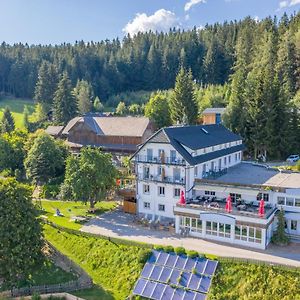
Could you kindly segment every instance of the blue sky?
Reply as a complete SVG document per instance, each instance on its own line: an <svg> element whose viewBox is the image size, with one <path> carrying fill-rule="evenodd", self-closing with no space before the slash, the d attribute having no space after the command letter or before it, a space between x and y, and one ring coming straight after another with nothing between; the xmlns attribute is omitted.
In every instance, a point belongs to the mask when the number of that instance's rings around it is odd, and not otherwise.
<svg viewBox="0 0 300 300"><path fill-rule="evenodd" d="M155 30L166 30L171 27L190 28L194 26L199 27L203 26L207 23L221 22L228 20L241 19L248 15L260 19L270 15L275 15L279 17L286 11L289 15L300 10L300 0L117 0L0 0L0 40L9 43L22 42L32 44L43 44L69 42L73 43L75 40L96 41L118 37L122 38L127 32L133 34L138 31Z"/></svg>

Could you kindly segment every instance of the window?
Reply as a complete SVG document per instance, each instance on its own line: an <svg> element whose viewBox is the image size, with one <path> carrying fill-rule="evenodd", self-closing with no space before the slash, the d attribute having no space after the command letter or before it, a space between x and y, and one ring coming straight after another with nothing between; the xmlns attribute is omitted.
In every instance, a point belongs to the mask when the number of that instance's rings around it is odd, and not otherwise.
<svg viewBox="0 0 300 300"><path fill-rule="evenodd" d="M214 146L212 146L212 153L215 149Z"/></svg>
<svg viewBox="0 0 300 300"><path fill-rule="evenodd" d="M296 198L295 201L295 206L300 207L300 199L298 198Z"/></svg>
<svg viewBox="0 0 300 300"><path fill-rule="evenodd" d="M269 201L269 194L267 193L259 193L257 196L257 201L260 201L262 199L267 202Z"/></svg>
<svg viewBox="0 0 300 300"><path fill-rule="evenodd" d="M228 158L228 162L230 165L231 161L231 156L229 154Z"/></svg>
<svg viewBox="0 0 300 300"><path fill-rule="evenodd" d="M158 195L161 196L165 196L165 187L161 186L158 186Z"/></svg>
<svg viewBox="0 0 300 300"><path fill-rule="evenodd" d="M215 191L205 191L205 195L210 195L215 196Z"/></svg>
<svg viewBox="0 0 300 300"><path fill-rule="evenodd" d="M157 174L158 176L162 175L162 166L158 166L157 169Z"/></svg>
<svg viewBox="0 0 300 300"><path fill-rule="evenodd" d="M165 205L161 204L159 204L158 207L158 211L165 211Z"/></svg>
<svg viewBox="0 0 300 300"><path fill-rule="evenodd" d="M227 161L227 157L224 157L224 164L226 167Z"/></svg>
<svg viewBox="0 0 300 300"><path fill-rule="evenodd" d="M164 151L163 149L159 149L158 151L159 161L163 163L165 162L165 158Z"/></svg>
<svg viewBox="0 0 300 300"><path fill-rule="evenodd" d="M150 168L148 167L144 167L144 172L143 176L144 174L144 179L149 179L150 175Z"/></svg>
<svg viewBox="0 0 300 300"><path fill-rule="evenodd" d="M241 194L230 193L231 198L233 201L234 202L239 199L241 199Z"/></svg>
<svg viewBox="0 0 300 300"><path fill-rule="evenodd" d="M180 189L179 188L175 188L174 191L174 197L178 198L179 196L180 198Z"/></svg>
<svg viewBox="0 0 300 300"><path fill-rule="evenodd" d="M287 197L286 200L286 205L289 206L294 206L294 198Z"/></svg>
<svg viewBox="0 0 300 300"><path fill-rule="evenodd" d="M170 152L170 156L171 162L176 162L176 151L175 150L171 150Z"/></svg>
<svg viewBox="0 0 300 300"><path fill-rule="evenodd" d="M203 152L205 155L206 151L206 148L203 148Z"/></svg>
<svg viewBox="0 0 300 300"><path fill-rule="evenodd" d="M291 230L297 230L297 221L293 220L291 220Z"/></svg>
<svg viewBox="0 0 300 300"><path fill-rule="evenodd" d="M146 209L150 209L150 202L144 202L144 208Z"/></svg>
<svg viewBox="0 0 300 300"><path fill-rule="evenodd" d="M277 201L278 205L285 205L285 197L277 197Z"/></svg>
<svg viewBox="0 0 300 300"><path fill-rule="evenodd" d="M221 157L218 161L218 167L220 171L222 168L222 160Z"/></svg>
<svg viewBox="0 0 300 300"><path fill-rule="evenodd" d="M235 153L235 163L237 160L237 153Z"/></svg>
<svg viewBox="0 0 300 300"><path fill-rule="evenodd" d="M145 184L143 186L143 193L146 194L150 194L150 186Z"/></svg>
<svg viewBox="0 0 300 300"><path fill-rule="evenodd" d="M252 227L244 225L236 225L235 228L235 239L240 240L246 241L250 242L261 243L262 237L262 232L260 228Z"/></svg>
<svg viewBox="0 0 300 300"><path fill-rule="evenodd" d="M238 155L238 159L240 162L241 158L241 152L239 152Z"/></svg>
<svg viewBox="0 0 300 300"><path fill-rule="evenodd" d="M147 149L147 159L148 161L152 161L153 159L153 149Z"/></svg>
<svg viewBox="0 0 300 300"><path fill-rule="evenodd" d="M198 169L197 165L194 169L194 175L196 178L198 173Z"/></svg>

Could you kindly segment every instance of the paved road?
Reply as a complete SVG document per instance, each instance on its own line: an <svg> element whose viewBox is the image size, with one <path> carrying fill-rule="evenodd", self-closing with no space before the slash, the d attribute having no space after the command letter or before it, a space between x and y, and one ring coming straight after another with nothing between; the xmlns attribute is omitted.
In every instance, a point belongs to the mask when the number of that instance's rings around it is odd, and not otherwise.
<svg viewBox="0 0 300 300"><path fill-rule="evenodd" d="M241 248L226 244L213 242L201 239L193 238L189 237L185 238L177 235L173 235L167 232L152 230L139 226L133 223L133 218L131 215L125 214L119 211L112 211L104 214L91 220L81 228L82 231L114 237L142 242L165 245L171 245L175 247L182 246L190 250L195 250L201 253L207 253L219 256L253 259L269 262L298 266L300 267L300 243L293 243L286 247L278 247L271 245L268 249L264 251Z"/></svg>

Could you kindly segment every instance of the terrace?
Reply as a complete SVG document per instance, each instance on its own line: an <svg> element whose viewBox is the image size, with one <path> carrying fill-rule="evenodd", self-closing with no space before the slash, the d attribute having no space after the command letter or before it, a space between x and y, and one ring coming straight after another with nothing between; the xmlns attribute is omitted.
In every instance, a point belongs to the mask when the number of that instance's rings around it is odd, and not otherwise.
<svg viewBox="0 0 300 300"><path fill-rule="evenodd" d="M226 203L226 198L221 198L205 196L197 196L196 198L188 199L184 207L204 211L208 211L212 212L221 213L244 216L254 218L268 219L277 209L277 207L270 204L269 203L265 204L265 212L264 216L258 215L259 203L255 201L247 202L241 199L239 200L233 201L232 206L232 210L229 214L225 209ZM183 207L182 205L176 203L176 207Z"/></svg>

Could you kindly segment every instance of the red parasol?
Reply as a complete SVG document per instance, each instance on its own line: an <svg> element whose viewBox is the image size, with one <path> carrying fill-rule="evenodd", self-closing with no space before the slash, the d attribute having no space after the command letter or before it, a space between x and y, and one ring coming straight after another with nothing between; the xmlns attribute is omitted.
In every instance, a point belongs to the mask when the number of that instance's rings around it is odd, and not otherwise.
<svg viewBox="0 0 300 300"><path fill-rule="evenodd" d="M225 209L227 212L231 212L232 210L232 202L230 194L227 198L226 203Z"/></svg>
<svg viewBox="0 0 300 300"><path fill-rule="evenodd" d="M178 204L183 205L187 204L186 203L184 193L185 192L181 191L180 199L178 203Z"/></svg>
<svg viewBox="0 0 300 300"><path fill-rule="evenodd" d="M258 212L259 216L263 217L265 213L264 205L264 201L262 198L260 201Z"/></svg>

